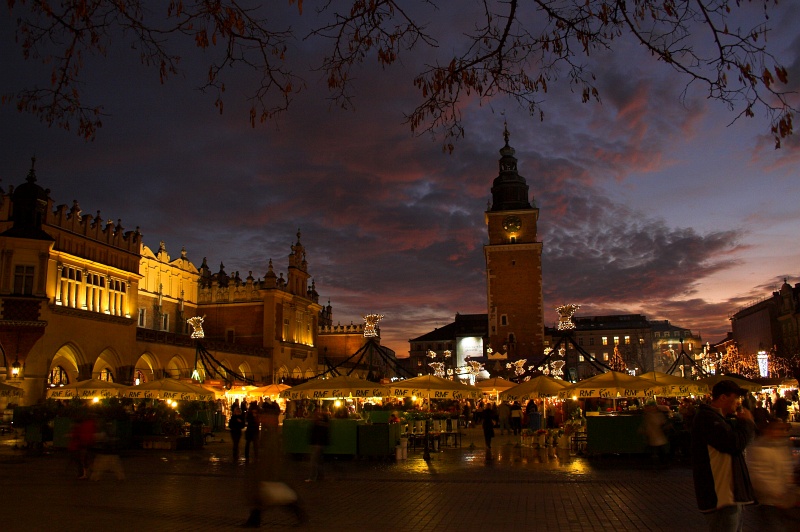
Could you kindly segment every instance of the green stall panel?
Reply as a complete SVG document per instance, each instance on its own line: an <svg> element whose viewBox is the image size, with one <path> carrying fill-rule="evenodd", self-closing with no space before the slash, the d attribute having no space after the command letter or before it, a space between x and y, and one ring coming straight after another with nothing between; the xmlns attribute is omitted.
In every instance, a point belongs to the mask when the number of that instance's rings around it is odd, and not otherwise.
<svg viewBox="0 0 800 532"><path fill-rule="evenodd" d="M639 432L643 419L643 415L620 415L616 416L586 416L587 454L634 454L647 452L647 445L644 435Z"/></svg>

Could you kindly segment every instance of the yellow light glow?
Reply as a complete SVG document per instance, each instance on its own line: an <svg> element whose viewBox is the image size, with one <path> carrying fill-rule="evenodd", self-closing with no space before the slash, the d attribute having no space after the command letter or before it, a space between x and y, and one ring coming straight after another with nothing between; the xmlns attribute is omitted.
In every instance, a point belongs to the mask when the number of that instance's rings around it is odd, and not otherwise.
<svg viewBox="0 0 800 532"><path fill-rule="evenodd" d="M340 407L341 405L341 401L337 399L336 401L335 399L335 403L334 403L336 407Z"/></svg>
<svg viewBox="0 0 800 532"><path fill-rule="evenodd" d="M417 397L413 395L412 396L412 402L415 402L417 399Z"/></svg>
<svg viewBox="0 0 800 532"><path fill-rule="evenodd" d="M97 403L101 400L97 397L94 397L93 400L94 403Z"/></svg>

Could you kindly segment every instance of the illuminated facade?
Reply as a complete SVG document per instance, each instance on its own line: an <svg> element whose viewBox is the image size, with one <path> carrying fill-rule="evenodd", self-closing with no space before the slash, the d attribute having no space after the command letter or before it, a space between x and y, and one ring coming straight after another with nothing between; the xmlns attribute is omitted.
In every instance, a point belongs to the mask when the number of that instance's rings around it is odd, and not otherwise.
<svg viewBox="0 0 800 532"><path fill-rule="evenodd" d="M275 274L271 259L263 279L226 275L223 267L212 275L205 261L199 269L188 259L185 250L173 260L162 241L156 253L142 243L140 230L125 231L120 223L82 212L78 204L54 206L48 191L38 185L33 166L25 183L0 195L0 343L3 349L3 377L26 390L22 404L32 404L44 396L47 387L95 377L127 384L164 377L189 378L195 367L196 350L186 319L205 315L203 346L213 351L221 367L199 368L201 376L222 383L229 379L224 368L264 384L288 378L308 378L318 373L317 341L318 327L330 325L331 305L323 309L307 268L306 253L298 235L289 255L287 277ZM11 374L15 364L22 368L18 377Z"/></svg>

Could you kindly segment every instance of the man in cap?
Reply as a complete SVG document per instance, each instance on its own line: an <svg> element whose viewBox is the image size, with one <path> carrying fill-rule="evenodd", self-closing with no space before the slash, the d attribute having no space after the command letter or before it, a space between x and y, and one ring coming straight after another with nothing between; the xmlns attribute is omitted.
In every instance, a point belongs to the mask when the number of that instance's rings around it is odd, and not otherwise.
<svg viewBox="0 0 800 532"><path fill-rule="evenodd" d="M753 440L756 429L752 413L741 406L741 399L747 392L731 380L722 380L713 386L711 394L712 399L709 404L701 404L696 412L692 429L692 449L694 485L698 507L705 515L710 531L741 531L743 522L742 507L755 501L744 454L746 446Z"/></svg>

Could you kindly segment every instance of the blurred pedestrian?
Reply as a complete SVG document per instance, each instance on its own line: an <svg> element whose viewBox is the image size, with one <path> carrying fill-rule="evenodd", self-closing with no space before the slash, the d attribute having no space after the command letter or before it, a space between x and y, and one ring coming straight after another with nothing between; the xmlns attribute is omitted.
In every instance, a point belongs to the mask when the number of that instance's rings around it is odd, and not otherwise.
<svg viewBox="0 0 800 532"><path fill-rule="evenodd" d="M514 401L514 402L510 407L510 422L512 431L514 435L520 435L522 428L522 409L520 404L518 401Z"/></svg>
<svg viewBox="0 0 800 532"><path fill-rule="evenodd" d="M667 449L668 439L665 433L665 427L667 423L667 418L663 412L658 407L654 400L645 405L641 431L644 434L654 462L657 461L661 465L667 464Z"/></svg>
<svg viewBox="0 0 800 532"><path fill-rule="evenodd" d="M282 448L276 415L273 420L266 419L262 429L263 433L255 442L255 447L261 457L254 466L247 469L246 496L250 509L249 516L242 526L248 528L260 528L263 511L271 507L281 507L290 511L295 516L298 525L302 525L308 518L301 506L296 490L286 483L283 465L284 455Z"/></svg>
<svg viewBox="0 0 800 532"><path fill-rule="evenodd" d="M233 409L228 424L229 429L232 442L233 461L237 462L239 458L239 447L242 431L246 425L246 420L237 404Z"/></svg>
<svg viewBox="0 0 800 532"><path fill-rule="evenodd" d="M78 466L79 474L78 478L83 480L90 478L91 452L96 440L97 425L94 416L90 414L86 414L76 419L72 426L68 443L68 450L73 460Z"/></svg>
<svg viewBox="0 0 800 532"><path fill-rule="evenodd" d="M510 423L511 419L511 407L506 401L502 401L497 407L498 424L500 435L504 435L506 431L511 432L511 427Z"/></svg>
<svg viewBox="0 0 800 532"><path fill-rule="evenodd" d="M740 400L747 392L731 380L721 380L712 387L710 404L700 404L695 415L692 433L692 443L693 475L696 498L700 511L704 513L710 531L742 531L743 506L756 502L744 455L747 445L753 440L756 429L751 412L741 407Z"/></svg>
<svg viewBox="0 0 800 532"><path fill-rule="evenodd" d="M487 405L484 409L482 415L482 427L487 451L491 451L491 442L495 434L494 429L494 413L492 408Z"/></svg>
<svg viewBox="0 0 800 532"><path fill-rule="evenodd" d="M315 411L314 418L309 437L309 443L311 448L310 465L310 476L305 482L314 482L322 479L323 475L323 450L329 443L330 420L328 414L321 409Z"/></svg>
<svg viewBox="0 0 800 532"><path fill-rule="evenodd" d="M798 523L791 523L787 510L793 507L798 501L797 488L794 484L794 469L792 453L789 438L790 424L774 418L758 427L760 434L748 449L746 459L755 493L759 503L755 510L759 517L759 524L772 532L797 530Z"/></svg>
<svg viewBox="0 0 800 532"><path fill-rule="evenodd" d="M259 457L259 446L260 424L260 413L257 402L254 401L250 403L246 416L245 441L245 461L249 462L251 446L253 449L253 458L257 461Z"/></svg>

